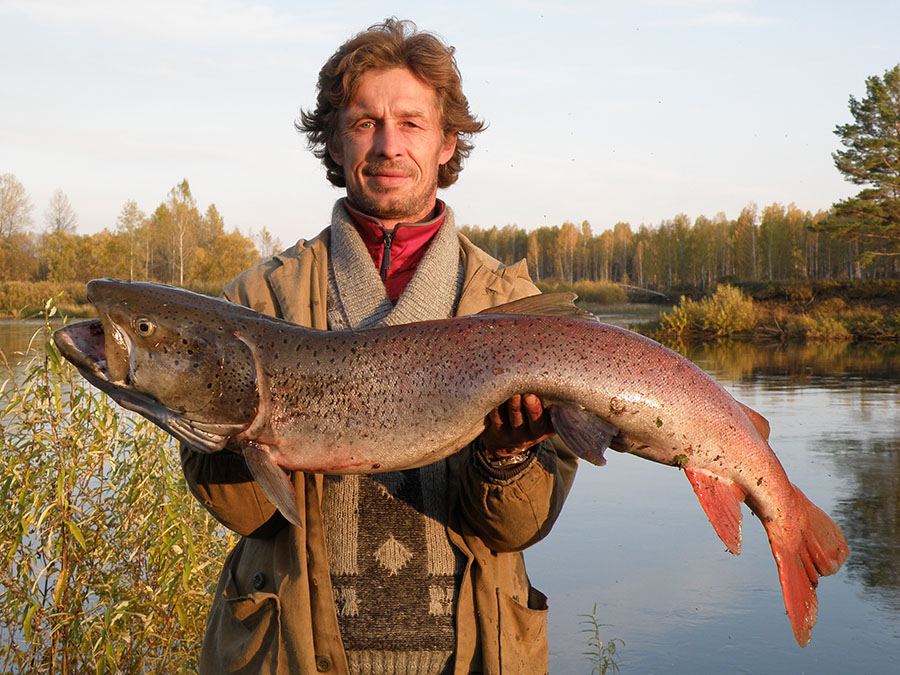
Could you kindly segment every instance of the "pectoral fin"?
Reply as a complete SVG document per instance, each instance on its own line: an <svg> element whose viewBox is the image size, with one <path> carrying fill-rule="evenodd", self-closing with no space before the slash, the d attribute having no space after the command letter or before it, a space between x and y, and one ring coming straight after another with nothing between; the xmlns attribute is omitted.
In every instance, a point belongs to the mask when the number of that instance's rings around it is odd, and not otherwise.
<svg viewBox="0 0 900 675"><path fill-rule="evenodd" d="M550 407L551 419L555 430L575 454L589 462L601 466L607 464L603 454L614 436L618 433L618 429L599 417L580 406L569 404L555 404Z"/></svg>
<svg viewBox="0 0 900 675"><path fill-rule="evenodd" d="M242 446L243 454L251 473L265 495L287 520L299 527L303 526L296 508L296 496L292 485L287 474L274 462L266 449L254 443L244 443Z"/></svg>

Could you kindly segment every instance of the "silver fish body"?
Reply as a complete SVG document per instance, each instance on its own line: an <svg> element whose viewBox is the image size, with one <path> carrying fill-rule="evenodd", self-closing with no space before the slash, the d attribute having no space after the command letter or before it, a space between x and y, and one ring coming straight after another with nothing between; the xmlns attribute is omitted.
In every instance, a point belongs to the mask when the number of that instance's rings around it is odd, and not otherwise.
<svg viewBox="0 0 900 675"><path fill-rule="evenodd" d="M635 333L584 318L566 297L536 296L479 315L358 331L325 332L300 327L227 302L156 284L95 280L87 288L101 319L61 328L54 337L60 350L93 383L124 406L141 413L196 449L213 453L227 447L241 450L259 483L289 520L298 523L290 484L281 469L334 473L367 473L405 469L428 464L458 451L483 431L487 413L516 393L535 392L549 407L555 429L578 455L600 465L606 446L683 469L717 533L733 553L740 552L741 504L744 500L764 524L778 565L787 610L799 644L807 644L816 614L815 586L819 575L835 573L849 553L840 529L792 484L768 444L766 421L739 403L703 371L673 351Z"/></svg>

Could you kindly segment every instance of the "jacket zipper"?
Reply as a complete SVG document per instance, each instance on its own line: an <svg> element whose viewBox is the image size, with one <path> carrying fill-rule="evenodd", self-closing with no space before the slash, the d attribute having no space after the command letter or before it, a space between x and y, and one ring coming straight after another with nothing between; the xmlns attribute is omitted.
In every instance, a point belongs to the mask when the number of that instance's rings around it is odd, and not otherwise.
<svg viewBox="0 0 900 675"><path fill-rule="evenodd" d="M382 282L386 281L387 274L391 264L391 245L396 230L386 231L388 230L383 230L383 247L382 258L379 272Z"/></svg>

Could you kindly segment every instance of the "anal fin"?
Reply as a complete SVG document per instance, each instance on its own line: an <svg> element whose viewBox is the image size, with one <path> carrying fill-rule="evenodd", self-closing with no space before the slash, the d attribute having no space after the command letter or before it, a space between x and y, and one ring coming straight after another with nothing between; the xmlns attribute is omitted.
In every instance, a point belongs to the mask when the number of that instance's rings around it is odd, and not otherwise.
<svg viewBox="0 0 900 675"><path fill-rule="evenodd" d="M550 408L551 419L555 430L575 454L589 462L599 466L605 465L606 461L603 454L614 436L618 433L618 429L596 415L579 406L571 404L553 404Z"/></svg>
<svg viewBox="0 0 900 675"><path fill-rule="evenodd" d="M743 490L734 482L726 478L697 469L685 468L685 473L693 488L704 511L717 534L732 554L739 555L741 547L741 529L742 517L740 503L746 498Z"/></svg>
<svg viewBox="0 0 900 675"><path fill-rule="evenodd" d="M299 527L303 526L296 508L296 496L292 485L287 474L274 462L266 449L254 443L242 443L243 454L251 473L265 495L289 522Z"/></svg>

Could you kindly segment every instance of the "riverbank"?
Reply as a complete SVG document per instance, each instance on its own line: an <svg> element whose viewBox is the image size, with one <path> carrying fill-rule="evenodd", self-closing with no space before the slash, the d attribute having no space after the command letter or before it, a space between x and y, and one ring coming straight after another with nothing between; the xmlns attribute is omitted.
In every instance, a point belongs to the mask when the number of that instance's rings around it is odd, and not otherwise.
<svg viewBox="0 0 900 675"><path fill-rule="evenodd" d="M900 342L900 282L892 280L866 282L820 282L813 284L745 284L740 286L720 285L712 295L695 299L685 296L657 322L641 325L639 331L661 340L700 341L726 338L785 341L827 341Z"/></svg>
<svg viewBox="0 0 900 675"><path fill-rule="evenodd" d="M900 342L900 280L852 281L753 283L720 286L710 296L697 293L685 295L671 308L662 302L656 318L629 325L632 329L662 341L701 341L727 338L787 341L823 341ZM97 315L87 298L85 284L81 282L1 282L0 287L0 318L19 320L40 317L51 299L63 317L84 318ZM641 305L664 298L660 293L635 294L635 289L612 283L583 281L572 284L549 281L538 284L543 292L569 290L579 294L579 305L602 315L606 308L627 306L638 300ZM212 296L221 294L223 283L211 283L190 290Z"/></svg>
<svg viewBox="0 0 900 675"><path fill-rule="evenodd" d="M43 281L39 282L17 281L0 282L0 318L19 320L41 318L46 308L53 304L60 315L72 318L86 318L95 317L96 313L87 296L85 282L63 282ZM193 286L189 290L211 296L219 296L225 283L219 282Z"/></svg>

